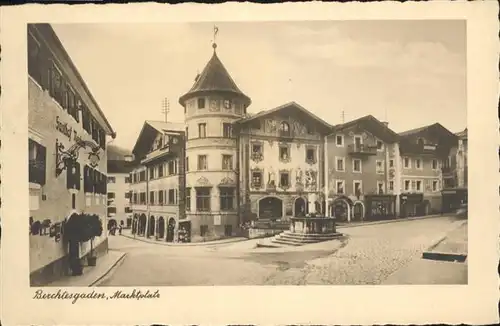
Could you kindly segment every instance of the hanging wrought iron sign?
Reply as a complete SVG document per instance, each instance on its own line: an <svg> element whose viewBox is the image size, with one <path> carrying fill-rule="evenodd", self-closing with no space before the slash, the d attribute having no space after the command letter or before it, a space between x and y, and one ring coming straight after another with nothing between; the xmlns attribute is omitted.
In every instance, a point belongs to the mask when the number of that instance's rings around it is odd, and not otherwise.
<svg viewBox="0 0 500 326"><path fill-rule="evenodd" d="M56 140L56 177L58 177L62 172L68 168L70 161L76 162L79 156L80 149L85 148L91 149L87 152L88 156L89 164L93 168L97 166L100 160L100 147L92 142L83 140L80 139L68 149L66 151L64 145Z"/></svg>

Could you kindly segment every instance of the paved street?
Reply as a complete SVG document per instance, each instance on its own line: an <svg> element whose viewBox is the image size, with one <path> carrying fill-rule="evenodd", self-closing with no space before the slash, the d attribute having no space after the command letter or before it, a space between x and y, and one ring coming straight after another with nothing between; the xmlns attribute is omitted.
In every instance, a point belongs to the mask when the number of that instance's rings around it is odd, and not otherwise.
<svg viewBox="0 0 500 326"><path fill-rule="evenodd" d="M449 231L457 227L460 222L451 216L339 229L348 236L343 239L288 249L253 248L258 240L208 246L179 247L158 245L130 239L118 236L110 237L110 248L125 251L127 255L121 264L104 281L100 286L141 286L204 285L282 285L327 284L349 285L360 284L381 284L393 273L415 260L420 259L422 252L441 238Z"/></svg>

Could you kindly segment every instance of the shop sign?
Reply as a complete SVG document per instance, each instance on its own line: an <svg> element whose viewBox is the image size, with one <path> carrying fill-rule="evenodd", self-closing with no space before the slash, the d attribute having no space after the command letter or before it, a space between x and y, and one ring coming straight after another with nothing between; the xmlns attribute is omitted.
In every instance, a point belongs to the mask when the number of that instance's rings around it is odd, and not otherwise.
<svg viewBox="0 0 500 326"><path fill-rule="evenodd" d="M442 191L442 194L454 194L458 193L454 190L449 190L445 191Z"/></svg>
<svg viewBox="0 0 500 326"><path fill-rule="evenodd" d="M71 128L67 122L63 122L59 120L59 116L57 116L56 119L56 130L58 131L67 137L70 141L72 140L75 142L79 142L83 140L79 135L78 135L76 130L75 129L74 131L72 126Z"/></svg>

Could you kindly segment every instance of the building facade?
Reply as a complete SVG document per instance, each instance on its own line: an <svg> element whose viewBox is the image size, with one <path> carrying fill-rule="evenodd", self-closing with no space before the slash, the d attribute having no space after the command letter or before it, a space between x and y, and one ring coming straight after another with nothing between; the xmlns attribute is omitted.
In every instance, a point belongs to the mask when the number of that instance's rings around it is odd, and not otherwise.
<svg viewBox="0 0 500 326"><path fill-rule="evenodd" d="M400 215L404 217L426 215L430 213L437 213L442 212L442 196L441 191L443 187L443 172L447 171L442 169L444 162L448 161L450 154L457 145L457 137L439 123L436 123L431 125L408 131L399 134L400 139L399 143L400 151L400 192Z"/></svg>
<svg viewBox="0 0 500 326"><path fill-rule="evenodd" d="M453 147L447 160L444 162L442 170L443 170L444 186L442 190L443 206L443 212L451 212L457 209L459 206L468 202L468 161L467 157L468 153L467 128L466 129L456 134L458 140L457 145Z"/></svg>
<svg viewBox="0 0 500 326"><path fill-rule="evenodd" d="M28 143L29 189L30 203L29 208L30 238L30 277L32 285L45 284L68 272L68 249L61 237L65 221L74 213L98 214L102 222L106 221L106 180L107 176L106 151L107 138L116 136L110 125L53 30L49 24L29 24L28 29L28 72L29 138ZM104 230L103 235L94 240L94 246L98 254L107 252L106 223L103 223ZM90 242L80 244L79 254L82 259L90 252Z"/></svg>
<svg viewBox="0 0 500 326"><path fill-rule="evenodd" d="M132 232L137 235L172 242L177 240L178 229L189 229L189 224L186 220L186 211L190 202L189 198L185 199L185 148L184 125L179 123L156 121L146 121L141 131L133 151L136 161L136 165L130 175L131 205L133 213Z"/></svg>
<svg viewBox="0 0 500 326"><path fill-rule="evenodd" d="M130 155L121 160L107 160L107 167L108 176L107 181L107 202L108 206L107 209L108 225L114 224L129 228L132 226L132 215L131 199L132 195L131 190L131 173L135 166L132 155Z"/></svg>
<svg viewBox="0 0 500 326"><path fill-rule="evenodd" d="M330 216L334 216L341 221L373 219L382 219L394 217L397 211L396 203L395 170L394 172L395 163L393 157L394 152L398 150L398 135L389 129L387 124L370 115L333 127L327 141L328 173L328 189L329 211Z"/></svg>
<svg viewBox="0 0 500 326"><path fill-rule="evenodd" d="M247 220L249 216L253 219L277 219L286 220L294 216L304 216L309 213L323 214L324 210L324 170L325 154L324 147L326 135L330 132L331 125L317 117L295 102L291 102L276 108L261 112L236 122L239 161L240 209L242 215L240 220Z"/></svg>

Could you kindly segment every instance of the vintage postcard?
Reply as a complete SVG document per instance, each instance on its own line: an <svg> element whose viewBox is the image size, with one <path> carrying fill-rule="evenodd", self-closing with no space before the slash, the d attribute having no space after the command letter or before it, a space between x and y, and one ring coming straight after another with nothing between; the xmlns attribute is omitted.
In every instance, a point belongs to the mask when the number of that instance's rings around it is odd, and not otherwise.
<svg viewBox="0 0 500 326"><path fill-rule="evenodd" d="M498 320L498 124L495 113L498 102L498 4L491 2L388 3L254 5L250 4L204 5L24 6L1 9L2 165L2 321L11 324L245 324L493 323Z"/></svg>

